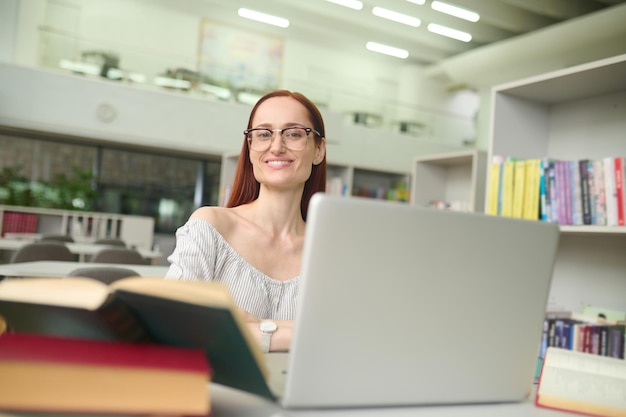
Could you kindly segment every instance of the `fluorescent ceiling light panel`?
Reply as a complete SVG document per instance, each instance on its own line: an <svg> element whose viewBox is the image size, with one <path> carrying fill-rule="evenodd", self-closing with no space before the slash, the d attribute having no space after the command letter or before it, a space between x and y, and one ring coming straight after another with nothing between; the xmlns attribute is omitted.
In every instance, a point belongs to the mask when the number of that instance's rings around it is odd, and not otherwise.
<svg viewBox="0 0 626 417"><path fill-rule="evenodd" d="M402 49L381 44L374 42L367 42L366 47L368 50L384 54L403 59L406 59L409 55L408 51Z"/></svg>
<svg viewBox="0 0 626 417"><path fill-rule="evenodd" d="M441 25L430 23L427 28L430 32L465 42L471 41L472 37L469 33L450 28Z"/></svg>
<svg viewBox="0 0 626 417"><path fill-rule="evenodd" d="M406 0L412 3L420 5L424 5L425 4L425 0Z"/></svg>
<svg viewBox="0 0 626 417"><path fill-rule="evenodd" d="M363 4L361 1L357 0L326 0L329 2L337 4L346 7L356 10L360 10L363 8Z"/></svg>
<svg viewBox="0 0 626 417"><path fill-rule="evenodd" d="M407 15L386 9L379 7L374 7L371 12L376 16L411 26L417 27L421 24L421 20L417 18Z"/></svg>
<svg viewBox="0 0 626 417"><path fill-rule="evenodd" d="M241 8L237 10L239 16L264 23L284 28L287 28L289 25L289 21L283 18L271 15L248 9L244 8Z"/></svg>
<svg viewBox="0 0 626 417"><path fill-rule="evenodd" d="M457 17L466 20L473 22L477 22L481 16L479 14L456 6L439 1L433 1L431 4L431 8L434 10Z"/></svg>

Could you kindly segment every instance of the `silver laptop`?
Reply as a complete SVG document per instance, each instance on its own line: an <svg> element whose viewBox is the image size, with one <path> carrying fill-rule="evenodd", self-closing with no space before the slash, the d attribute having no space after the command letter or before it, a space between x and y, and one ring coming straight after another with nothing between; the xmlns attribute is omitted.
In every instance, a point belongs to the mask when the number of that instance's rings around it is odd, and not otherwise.
<svg viewBox="0 0 626 417"><path fill-rule="evenodd" d="M524 400L531 392L559 234L558 227L553 224L439 210L361 198L347 198L318 194L313 197L309 209L302 267L303 284L291 351L286 357L269 357L274 387L285 388L279 398L285 408L323 408L512 402Z"/></svg>

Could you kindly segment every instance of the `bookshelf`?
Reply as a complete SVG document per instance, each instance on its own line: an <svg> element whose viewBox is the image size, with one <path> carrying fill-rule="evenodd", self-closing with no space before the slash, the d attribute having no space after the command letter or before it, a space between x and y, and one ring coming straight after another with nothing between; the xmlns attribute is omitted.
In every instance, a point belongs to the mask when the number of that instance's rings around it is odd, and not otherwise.
<svg viewBox="0 0 626 417"><path fill-rule="evenodd" d="M91 242L99 238L109 237L122 239L128 246L144 249L152 249L154 233L154 221L153 217L93 212L89 212L18 206L0 205L0 235L13 234L22 234L36 236L46 234L64 234L72 236L76 242Z"/></svg>
<svg viewBox="0 0 626 417"><path fill-rule="evenodd" d="M410 186L410 173L399 171L393 172L353 166L347 168L352 170L352 182L350 195L396 201L409 201L408 191Z"/></svg>
<svg viewBox="0 0 626 417"><path fill-rule="evenodd" d="M410 173L399 171L395 172L355 166L338 164L327 162L327 192L337 195L356 195L377 198L386 197L390 194L396 195L398 184L404 184L405 190L409 188L410 179ZM239 153L234 154L228 153L223 155L220 179L220 205L224 205L229 195L237 164Z"/></svg>
<svg viewBox="0 0 626 417"><path fill-rule="evenodd" d="M483 212L484 207L487 152L478 150L470 150L414 158L413 167L413 182L411 190L411 204L423 206L431 206L434 201L442 201L450 204L452 208L464 211Z"/></svg>
<svg viewBox="0 0 626 417"><path fill-rule="evenodd" d="M546 157L558 159L598 159L609 156L626 156L626 54L569 68L494 87L492 91L492 127L488 156L488 162L496 155L512 156L525 159ZM616 310L626 310L626 255L626 227L590 226L569 226L561 226L561 236L550 297L552 307L580 311L582 305L588 304Z"/></svg>

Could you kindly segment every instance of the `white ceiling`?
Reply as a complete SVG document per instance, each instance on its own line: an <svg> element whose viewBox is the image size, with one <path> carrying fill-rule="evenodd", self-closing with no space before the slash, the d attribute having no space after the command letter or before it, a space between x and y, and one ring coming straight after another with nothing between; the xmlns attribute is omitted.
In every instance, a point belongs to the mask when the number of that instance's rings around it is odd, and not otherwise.
<svg viewBox="0 0 626 417"><path fill-rule="evenodd" d="M445 64L453 58L466 56L489 47L493 51L495 45L528 38L533 49L533 40L529 35L541 33L600 15L611 20L611 10L619 10L622 16L626 10L626 0L450 0L453 4L480 13L480 20L475 24L431 10L431 0L426 0L424 5L418 5L406 0L363 0L364 6L362 10L354 10L323 0L150 0L172 7L239 27L298 40L370 59L399 60L365 50L366 42L373 41L408 50L410 55L405 62L436 67ZM595 26L590 28L588 33L573 31L574 35L555 32L552 49L547 54L566 54L565 50L575 49L572 42L577 42L577 38L585 39L598 38L598 42L605 42L609 33L617 32L622 45L612 45L601 52L592 45L587 45L589 50L572 65L604 57L595 55L614 54L626 52L626 25L622 19L610 24L598 19ZM285 18L290 21L289 27L284 29L240 18L237 14L238 7L244 7ZM420 18L423 24L416 28L404 25L374 16L371 11L375 5ZM428 32L426 27L431 21L471 33L473 40L467 43L451 39ZM468 74L463 78L457 68L456 75L446 74L451 83L481 83ZM540 49L544 46L539 37L534 44ZM439 72L455 72L441 66ZM558 48L554 45L555 39L561 44Z"/></svg>

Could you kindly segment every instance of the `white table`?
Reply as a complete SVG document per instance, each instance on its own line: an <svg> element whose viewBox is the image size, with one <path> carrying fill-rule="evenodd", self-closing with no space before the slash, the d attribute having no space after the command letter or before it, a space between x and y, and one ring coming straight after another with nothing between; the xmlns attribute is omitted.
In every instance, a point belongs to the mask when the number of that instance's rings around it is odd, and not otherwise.
<svg viewBox="0 0 626 417"><path fill-rule="evenodd" d="M70 243L62 242L70 251L71 253L79 255L79 261L85 261L85 256L92 255L103 249L116 247L117 246L89 243L78 242ZM14 251L29 243L32 243L32 240L20 239L0 238L0 250L5 250ZM163 256L162 252L139 248L135 249L145 258L151 260L151 262Z"/></svg>
<svg viewBox="0 0 626 417"><path fill-rule="evenodd" d="M445 406L395 407L359 409L303 410L285 410L276 404L262 398L217 384L210 384L212 403L212 417L318 417L450 417L561 417L572 416L571 413L562 412L536 407L530 397L526 402L506 404L457 405Z"/></svg>
<svg viewBox="0 0 626 417"><path fill-rule="evenodd" d="M113 266L135 270L140 275L146 277L164 277L169 267L168 266L146 265L113 264L109 263L75 262L57 261L34 261L32 262L12 263L0 265L0 277L62 277L66 276L72 271L79 268L90 267L109 267Z"/></svg>

